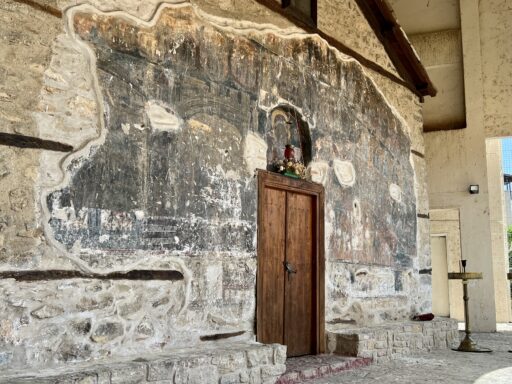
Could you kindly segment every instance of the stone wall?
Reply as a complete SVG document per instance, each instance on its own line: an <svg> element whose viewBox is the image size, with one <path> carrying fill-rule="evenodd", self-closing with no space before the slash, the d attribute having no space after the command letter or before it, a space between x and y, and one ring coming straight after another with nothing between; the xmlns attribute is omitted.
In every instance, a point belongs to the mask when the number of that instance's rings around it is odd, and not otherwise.
<svg viewBox="0 0 512 384"><path fill-rule="evenodd" d="M114 360L104 365L98 364L85 366L81 364L65 369L44 369L32 374L25 372L10 372L2 377L2 384L45 384L66 383L89 384L130 384L153 383L160 384L164 383L181 384L232 384L240 383L257 384L273 384L285 370L286 350L284 346L277 344L272 345L228 343L220 347L205 347L199 355L195 349L174 349L172 356L154 354L135 359Z"/></svg>
<svg viewBox="0 0 512 384"><path fill-rule="evenodd" d="M418 99L404 88L363 70L358 63L338 53L317 37L305 34L252 3L249 19L267 20L281 27L231 19L238 10L223 3L214 17L209 1L160 7L155 14L151 1L140 5L130 1L100 4L105 9L115 6L129 12L104 13L91 6L70 8L65 14L60 36L45 33L41 24L38 34L51 41L38 81L42 89L32 114L39 136L73 145L70 155L0 147L8 175L20 167L29 178L21 192L4 182L6 210L1 270L78 270L89 278L51 279L46 275L31 281L0 280L2 320L0 367L43 366L158 350L167 351L187 345L199 345L216 336L244 341L254 339L256 252L256 183L253 169L266 167L265 142L273 110L282 104L294 108L309 125L313 144L311 169L326 189L326 320L332 324L368 325L407 318L411 313L428 310L429 281L421 281L418 270L429 254L420 243L428 230L416 223L416 212L425 207L421 158L411 157L410 150L422 150ZM90 277L108 273L143 269L175 271L182 279L146 281L114 280ZM31 220L17 223L26 214Z"/></svg>
<svg viewBox="0 0 512 384"><path fill-rule="evenodd" d="M459 339L458 324L456 320L445 318L437 318L432 321L418 322L410 321L397 324L384 325L368 328L346 329L339 329L331 326L327 331L327 348L329 352L343 355L370 358L377 362L390 360L402 356L406 356L423 351L429 351L453 347L457 347Z"/></svg>

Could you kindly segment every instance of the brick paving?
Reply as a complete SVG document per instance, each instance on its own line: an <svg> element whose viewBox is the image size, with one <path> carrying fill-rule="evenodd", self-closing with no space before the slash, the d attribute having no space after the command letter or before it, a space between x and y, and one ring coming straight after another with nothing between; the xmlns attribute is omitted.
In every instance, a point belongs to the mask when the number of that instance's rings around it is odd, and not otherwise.
<svg viewBox="0 0 512 384"><path fill-rule="evenodd" d="M473 339L481 346L493 349L493 353L465 353L448 350L439 350L428 353L423 353L402 357L398 357L394 360L347 371L328 377L302 382L321 384L342 384L346 383L355 384L369 383L388 384L395 383L406 384L410 383L427 384L452 384L459 383L492 384L512 383L512 353L507 352L512 349L512 332L501 332L497 333L479 333L473 335Z"/></svg>

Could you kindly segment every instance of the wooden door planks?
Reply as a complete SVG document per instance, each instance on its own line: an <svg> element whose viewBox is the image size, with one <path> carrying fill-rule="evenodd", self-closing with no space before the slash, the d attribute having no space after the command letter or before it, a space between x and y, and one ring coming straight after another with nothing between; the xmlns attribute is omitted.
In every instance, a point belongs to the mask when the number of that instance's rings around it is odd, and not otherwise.
<svg viewBox="0 0 512 384"><path fill-rule="evenodd" d="M283 314L284 298L282 294L284 287L284 272L283 263L285 259L285 246L286 192L281 190L266 188L261 197L262 208L261 212L262 220L259 230L259 238L264 239L259 245L261 254L268 256L258 258L258 286L264 288L258 290L257 301L257 329L258 341L265 343L283 343L283 329L284 323Z"/></svg>
<svg viewBox="0 0 512 384"><path fill-rule="evenodd" d="M258 261L257 284L257 320L256 331L257 340L264 343L278 342L286 344L284 326L295 326L294 321L300 317L310 318L310 327L305 323L298 326L300 330L288 330L293 339L304 339L306 347L296 347L291 340L288 354L321 353L325 352L324 277L325 270L324 251L324 190L321 185L299 180L290 179L270 172L258 171ZM308 298L307 310L310 315L297 314L301 299L288 310L288 323L285 318L286 273L283 264L287 247L290 247L292 253L291 258L305 265L309 262L311 267L309 271L310 277L305 277L310 283L312 297ZM302 209L293 211L288 215L298 215L300 223L295 231L300 245L286 244L286 221L284 231L275 229L287 219L287 199L296 200L301 205L308 201ZM298 294L304 296L305 288L298 285L304 282L293 275L297 284L297 288L292 282L291 291L297 290ZM311 250L308 261L302 260L304 247ZM270 215L278 216L278 224L268 224ZM278 260L268 262L269 253L274 255L279 254ZM281 287L280 292L282 299L267 291L278 291L277 287ZM276 251L271 251L271 243L280 245ZM273 320L268 316L275 316L276 325L268 325ZM305 211L309 211L310 220L304 219ZM278 315L277 308L282 305L282 315ZM307 237L302 231L309 227ZM267 201L272 201L272 207L267 206ZM295 218L288 216L288 220L295 221ZM283 326L281 334L277 331ZM294 302L290 295L289 301ZM289 204L296 205L291 200ZM284 195L284 209L282 204ZM277 274L273 277L269 273ZM274 284L268 282L276 280ZM269 236L274 239L267 240Z"/></svg>
<svg viewBox="0 0 512 384"><path fill-rule="evenodd" d="M284 330L284 343L288 348L288 356L297 356L316 353L315 318L315 300L317 287L315 285L315 248L313 243L315 227L313 214L314 196L306 195L293 192L287 192L287 214L286 246L286 260L296 272L285 277Z"/></svg>

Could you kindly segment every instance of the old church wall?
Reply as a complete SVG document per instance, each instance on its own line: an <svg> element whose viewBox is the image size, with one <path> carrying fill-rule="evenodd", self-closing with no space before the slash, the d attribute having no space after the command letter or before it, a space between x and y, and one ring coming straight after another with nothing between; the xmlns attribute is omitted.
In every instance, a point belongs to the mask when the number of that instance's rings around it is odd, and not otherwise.
<svg viewBox="0 0 512 384"><path fill-rule="evenodd" d="M233 340L254 340L256 256L256 182L253 170L266 167L265 147L273 109L282 105L294 108L309 125L312 142L312 167L316 180L326 188L326 321L330 324L368 325L407 318L412 313L429 309L429 280L418 271L428 264L428 247L421 242L428 230L415 216L425 207L423 162L410 151L422 152L418 99L404 88L365 70L355 61L337 52L316 36L306 35L252 2L245 2L255 21L232 20L241 9L224 2L217 11L207 0L193 4L162 5L155 14L155 3L115 2L94 5L127 10L107 13L91 6L72 7L64 13L64 24L55 23L53 35L40 25L36 35L46 35L45 58L33 89L41 88L39 97L23 108L41 137L71 144L75 149L70 154L0 147L6 176L2 181L3 198L1 271L77 270L80 274L0 281L2 319L0 367L39 366L211 343L211 335L226 334ZM104 274L142 270L172 271L169 276L144 280L109 278ZM19 194L9 175L30 175Z"/></svg>

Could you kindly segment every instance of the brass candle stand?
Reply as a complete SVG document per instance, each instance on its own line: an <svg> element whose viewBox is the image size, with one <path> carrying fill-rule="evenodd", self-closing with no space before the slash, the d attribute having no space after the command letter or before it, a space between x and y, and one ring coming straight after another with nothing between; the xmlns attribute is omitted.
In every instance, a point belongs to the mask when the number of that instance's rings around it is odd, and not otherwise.
<svg viewBox="0 0 512 384"><path fill-rule="evenodd" d="M464 272L457 273L448 273L448 279L455 280L462 280L463 288L464 311L465 325L465 337L461 342L458 348L453 348L454 351L467 352L492 352L492 350L487 348L483 348L479 347L476 343L471 337L471 333L469 320L468 305L469 298L468 293L468 284L470 280L480 279L484 278L483 277L482 273L474 272ZM464 269L465 271L465 264Z"/></svg>

